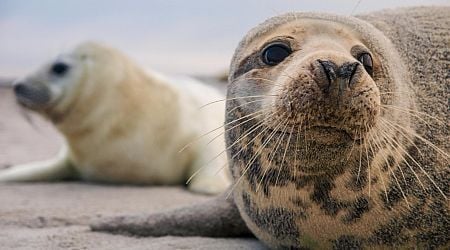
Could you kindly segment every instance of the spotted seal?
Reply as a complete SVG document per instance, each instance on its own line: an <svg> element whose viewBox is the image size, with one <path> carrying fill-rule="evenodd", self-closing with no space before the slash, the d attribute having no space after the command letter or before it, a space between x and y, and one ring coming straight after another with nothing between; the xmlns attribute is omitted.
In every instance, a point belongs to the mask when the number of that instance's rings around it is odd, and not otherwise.
<svg viewBox="0 0 450 250"><path fill-rule="evenodd" d="M202 204L153 215L115 218L94 224L94 230L141 235L168 235L242 236L252 233L269 247L277 249L301 249L424 248L448 248L450 243L449 182L449 75L450 7L422 7L385 11L354 17L317 13L290 13L272 18L250 31L238 46L232 61L229 79L226 121L226 141L234 185L229 191L233 199L227 199L226 193L220 197Z"/></svg>
<svg viewBox="0 0 450 250"><path fill-rule="evenodd" d="M18 101L22 106L37 112L50 120L66 139L66 145L57 157L43 162L34 162L12 167L0 172L0 181L43 181L76 178L88 181L112 183L156 185L184 184L188 178L200 169L212 155L217 154L225 149L224 141L219 129L179 152L184 146L196 138L223 124L224 116L224 105L216 104L200 110L201 105L226 97L212 87L193 79L180 77L170 78L155 72L145 72L118 50L97 42L85 42L40 67L37 71L22 78L15 83L14 90ZM214 167L200 172L189 184L189 189L198 192L216 194L226 189L231 181L226 170L219 170L227 161L225 155L213 162Z"/></svg>

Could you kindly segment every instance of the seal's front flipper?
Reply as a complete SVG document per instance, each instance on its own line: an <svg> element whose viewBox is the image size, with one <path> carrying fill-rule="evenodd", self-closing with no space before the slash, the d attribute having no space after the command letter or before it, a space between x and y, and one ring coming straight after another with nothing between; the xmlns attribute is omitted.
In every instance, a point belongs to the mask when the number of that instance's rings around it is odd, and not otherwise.
<svg viewBox="0 0 450 250"><path fill-rule="evenodd" d="M63 147L55 158L49 160L24 164L11 167L5 170L0 171L0 182L40 181L52 181L66 179L75 177L75 172L68 158L68 151L67 146L63 146Z"/></svg>
<svg viewBox="0 0 450 250"><path fill-rule="evenodd" d="M143 216L128 216L112 218L90 226L93 231L101 231L116 234L121 234L137 236L164 236L168 235L181 236L196 236L219 237L240 237L252 235L245 223L240 216L239 212L231 197L227 199L228 190L221 195L213 198L203 203L176 209L170 211Z"/></svg>

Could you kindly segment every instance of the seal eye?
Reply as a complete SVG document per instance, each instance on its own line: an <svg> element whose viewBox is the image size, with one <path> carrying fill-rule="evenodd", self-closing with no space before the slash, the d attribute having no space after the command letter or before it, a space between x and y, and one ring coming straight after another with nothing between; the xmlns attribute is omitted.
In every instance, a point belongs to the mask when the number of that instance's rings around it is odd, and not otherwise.
<svg viewBox="0 0 450 250"><path fill-rule="evenodd" d="M68 71L69 67L66 63L58 62L54 64L53 64L50 71L51 71L51 73L58 76L62 76Z"/></svg>
<svg viewBox="0 0 450 250"><path fill-rule="evenodd" d="M281 62L292 53L291 49L287 46L285 44L277 43L275 44L269 45L268 47L263 50L262 57L263 62L268 65L273 66L278 64Z"/></svg>
<svg viewBox="0 0 450 250"><path fill-rule="evenodd" d="M364 53L360 55L358 60L362 63L365 69L370 76L373 76L373 63L372 58L369 53Z"/></svg>

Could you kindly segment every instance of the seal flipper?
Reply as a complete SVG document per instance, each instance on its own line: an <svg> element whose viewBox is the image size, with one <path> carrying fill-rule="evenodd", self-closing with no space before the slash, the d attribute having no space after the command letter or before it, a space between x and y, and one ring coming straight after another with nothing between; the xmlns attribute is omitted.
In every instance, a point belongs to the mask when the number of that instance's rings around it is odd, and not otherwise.
<svg viewBox="0 0 450 250"><path fill-rule="evenodd" d="M69 155L67 145L64 145L56 157L45 161L33 162L15 166L13 166L5 170L0 170L0 182L18 182L49 181L53 181L74 178L76 177L76 173L71 164L69 159Z"/></svg>
<svg viewBox="0 0 450 250"><path fill-rule="evenodd" d="M220 195L202 203L175 209L171 211L142 216L127 216L117 217L110 219L91 225L92 231L99 231L117 234L121 234L137 236L164 236L168 235L179 236L196 236L219 237L240 237L251 236L252 234L241 217L232 197L227 198L228 190Z"/></svg>

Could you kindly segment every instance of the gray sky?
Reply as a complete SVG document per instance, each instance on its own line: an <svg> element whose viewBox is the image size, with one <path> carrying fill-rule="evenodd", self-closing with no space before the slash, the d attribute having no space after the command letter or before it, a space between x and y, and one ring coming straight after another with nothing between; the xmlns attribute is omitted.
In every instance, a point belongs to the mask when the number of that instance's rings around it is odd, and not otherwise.
<svg viewBox="0 0 450 250"><path fill-rule="evenodd" d="M295 0L224 0L220 1L208 0L130 0L126 1L108 0L89 1L85 0L0 0L0 76L18 76L32 70L41 63L52 58L59 52L85 40L95 40L107 43L122 50L145 68L152 68L166 72L192 74L212 74L220 72L227 68L234 49L242 36L252 27L271 16L289 11L325 11L349 15L356 6L356 13L400 6L450 4L450 0L363 0L358 4L358 0L305 1Z"/></svg>

